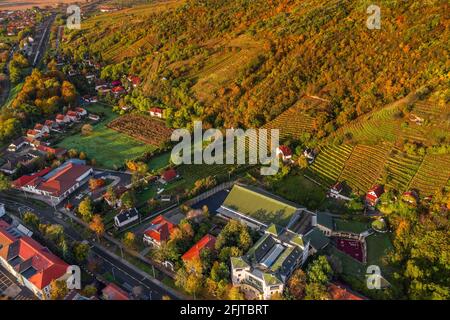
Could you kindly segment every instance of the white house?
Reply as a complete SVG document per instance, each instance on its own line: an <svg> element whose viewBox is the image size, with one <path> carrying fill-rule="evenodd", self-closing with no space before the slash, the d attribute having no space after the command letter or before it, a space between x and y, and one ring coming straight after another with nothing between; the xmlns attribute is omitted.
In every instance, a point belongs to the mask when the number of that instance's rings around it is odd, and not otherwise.
<svg viewBox="0 0 450 320"><path fill-rule="evenodd" d="M114 223L115 227L120 228L125 226L139 219L139 213L136 208L131 208L133 209L125 210L121 211L119 214L114 217Z"/></svg>

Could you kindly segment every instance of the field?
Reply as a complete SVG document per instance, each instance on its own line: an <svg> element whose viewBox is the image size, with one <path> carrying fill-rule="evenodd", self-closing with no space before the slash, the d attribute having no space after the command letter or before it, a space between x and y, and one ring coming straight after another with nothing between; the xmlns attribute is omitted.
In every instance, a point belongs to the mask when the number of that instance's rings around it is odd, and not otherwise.
<svg viewBox="0 0 450 320"><path fill-rule="evenodd" d="M149 144L156 146L158 146L169 140L172 132L172 130L166 127L164 121L150 117L151 116L132 114L128 114L114 120L107 125L110 129L123 133L143 142Z"/></svg>
<svg viewBox="0 0 450 320"><path fill-rule="evenodd" d="M79 133L65 138L58 146L67 149L74 149L85 152L89 158L95 159L99 167L110 169L115 169L123 165L126 160L136 158L144 153L156 150L155 146L142 143L131 138L126 135L113 130L107 127L108 122L116 117L111 111L110 108L99 104L87 107L88 111L104 115L101 122L95 125L93 133L88 136L84 136Z"/></svg>
<svg viewBox="0 0 450 320"><path fill-rule="evenodd" d="M275 182L272 186L274 193L288 200L298 203L307 207L312 210L322 207L327 200L325 193L321 187L311 181L307 179L302 175L296 175L290 174L280 181ZM300 189L303 192L299 192Z"/></svg>
<svg viewBox="0 0 450 320"><path fill-rule="evenodd" d="M290 137L298 139L303 133L309 133L313 131L313 127L314 119L294 106L290 108L271 121L264 125L262 128L267 129L280 129L280 139L284 139Z"/></svg>
<svg viewBox="0 0 450 320"><path fill-rule="evenodd" d="M344 182L356 193L361 192L365 192L376 182L382 171L385 162L387 158L387 153L389 148L382 146L373 147L364 145L357 145L354 149L347 161L341 174L337 181Z"/></svg>
<svg viewBox="0 0 450 320"><path fill-rule="evenodd" d="M351 155L353 147L349 145L344 145L340 146L324 146L314 162L309 169L312 173L319 177L326 187L336 182L337 181L346 162Z"/></svg>
<svg viewBox="0 0 450 320"><path fill-rule="evenodd" d="M215 92L220 88L230 84L230 80L244 68L250 62L263 52L263 41L256 41L248 35L242 35L226 43L226 48L220 50L208 57L203 68L196 72L189 74L189 78L195 80L196 82L192 89L198 99L204 102L213 101Z"/></svg>
<svg viewBox="0 0 450 320"><path fill-rule="evenodd" d="M447 185L450 178L450 155L426 155L423 161L416 174L412 180L410 185L410 189L417 189L420 193L421 196L425 196L432 195L441 188Z"/></svg>

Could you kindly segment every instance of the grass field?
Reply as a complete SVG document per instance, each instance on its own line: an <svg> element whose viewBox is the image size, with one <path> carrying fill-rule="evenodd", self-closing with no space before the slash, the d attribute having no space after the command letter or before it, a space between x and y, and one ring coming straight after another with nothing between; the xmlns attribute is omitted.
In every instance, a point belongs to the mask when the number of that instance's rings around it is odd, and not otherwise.
<svg viewBox="0 0 450 320"><path fill-rule="evenodd" d="M12 86L8 96L8 97L5 102L3 107L7 107L11 105L11 104L18 94L21 91L24 84L25 83L21 82L13 87Z"/></svg>
<svg viewBox="0 0 450 320"><path fill-rule="evenodd" d="M324 189L311 181L307 179L302 175L296 175L290 174L280 181L275 182L272 186L274 193L286 199L297 203L305 206L312 210L320 208L327 200Z"/></svg>
<svg viewBox="0 0 450 320"><path fill-rule="evenodd" d="M98 104L87 107L89 112L99 113L104 115L100 123L94 125L94 132L88 136L83 136L79 133L66 138L57 146L67 149L74 149L85 152L89 158L96 160L98 166L109 169L114 169L123 165L126 160L135 158L146 152L154 151L156 147L151 145L145 144L127 136L106 127L107 124L117 116L109 108L100 104Z"/></svg>

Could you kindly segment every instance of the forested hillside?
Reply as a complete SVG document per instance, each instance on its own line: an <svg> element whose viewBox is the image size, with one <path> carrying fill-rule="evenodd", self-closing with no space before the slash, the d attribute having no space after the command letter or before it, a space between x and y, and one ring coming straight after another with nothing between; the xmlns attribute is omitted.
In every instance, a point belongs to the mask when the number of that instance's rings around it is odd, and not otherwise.
<svg viewBox="0 0 450 320"><path fill-rule="evenodd" d="M325 136L359 116L396 100L415 90L421 89L430 93L432 100L441 105L449 103L449 65L448 61L449 11L447 0L418 1L379 1L381 12L381 30L369 30L366 25L368 1L278 0L219 0L215 1L197 0L178 1L174 0L126 9L112 13L95 15L85 22L81 31L75 31L66 35L69 41L64 47L65 51L80 60L88 51L98 60L110 65L102 71L103 78L112 78L121 73L135 73L144 78L142 94L166 108L170 124L176 127L185 125L196 116L215 126L260 126L295 104L303 94L315 95L330 100L329 107L316 118L319 137ZM306 106L306 112L311 116L317 116L317 111Z"/></svg>

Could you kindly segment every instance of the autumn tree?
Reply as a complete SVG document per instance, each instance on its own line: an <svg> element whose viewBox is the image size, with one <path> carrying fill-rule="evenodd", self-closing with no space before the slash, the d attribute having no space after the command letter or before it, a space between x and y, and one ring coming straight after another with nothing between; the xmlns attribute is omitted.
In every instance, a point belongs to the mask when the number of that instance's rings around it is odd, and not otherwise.
<svg viewBox="0 0 450 320"><path fill-rule="evenodd" d="M134 233L132 232L126 232L124 236L123 237L122 241L125 246L131 249L134 249L136 245L136 237Z"/></svg>
<svg viewBox="0 0 450 320"><path fill-rule="evenodd" d="M90 248L88 243L78 242L73 245L73 254L77 262L81 264L82 263L86 261L89 255Z"/></svg>
<svg viewBox="0 0 450 320"><path fill-rule="evenodd" d="M90 222L92 219L94 212L93 204L91 199L88 197L87 197L81 201L78 207L78 211L85 222Z"/></svg>
<svg viewBox="0 0 450 320"><path fill-rule="evenodd" d="M101 216L97 214L93 216L92 220L89 225L90 229L95 233L98 239L103 235L105 231L105 227Z"/></svg>
<svg viewBox="0 0 450 320"><path fill-rule="evenodd" d="M307 277L305 273L302 269L296 269L293 273L289 279L287 283L287 287L289 292L296 300L300 300L304 298L305 294L305 289L306 285Z"/></svg>
<svg viewBox="0 0 450 320"><path fill-rule="evenodd" d="M35 213L31 212L27 211L29 212L25 212L23 216L23 220L27 225L36 230L39 228L40 220L38 216Z"/></svg>
<svg viewBox="0 0 450 320"><path fill-rule="evenodd" d="M0 173L0 191L5 191L10 189L11 187L11 180L7 176L2 173Z"/></svg>
<svg viewBox="0 0 450 320"><path fill-rule="evenodd" d="M63 280L52 280L50 284L50 296L51 300L61 300L67 295L69 291L67 287L67 283Z"/></svg>

